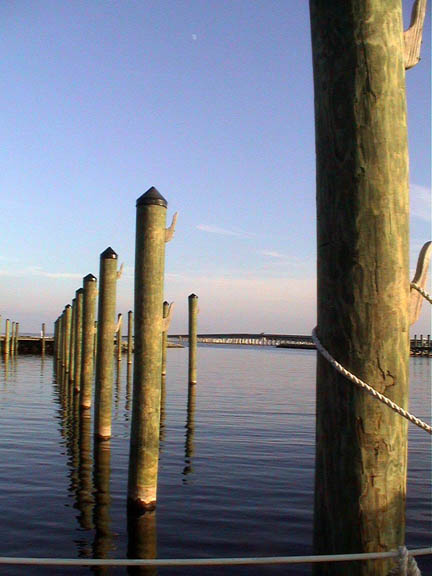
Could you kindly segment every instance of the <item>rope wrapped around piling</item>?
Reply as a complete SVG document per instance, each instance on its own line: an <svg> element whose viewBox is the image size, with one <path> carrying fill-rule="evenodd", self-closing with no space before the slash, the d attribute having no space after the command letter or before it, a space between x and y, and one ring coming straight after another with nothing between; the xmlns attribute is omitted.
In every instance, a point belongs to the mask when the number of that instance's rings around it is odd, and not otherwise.
<svg viewBox="0 0 432 576"><path fill-rule="evenodd" d="M421 576L421 572L414 558L410 556L406 547L402 546L398 548L399 554L398 563L388 574L388 576Z"/></svg>

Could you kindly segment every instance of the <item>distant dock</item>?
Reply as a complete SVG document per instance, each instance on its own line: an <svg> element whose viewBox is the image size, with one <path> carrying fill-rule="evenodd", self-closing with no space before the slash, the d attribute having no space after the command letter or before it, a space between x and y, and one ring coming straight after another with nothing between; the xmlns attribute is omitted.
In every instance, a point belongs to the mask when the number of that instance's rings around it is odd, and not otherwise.
<svg viewBox="0 0 432 576"><path fill-rule="evenodd" d="M311 336L305 335L258 334L242 333L230 333L228 334L198 334L197 339L198 343L207 344L213 344L247 346L271 346L279 348L298 349L305 349L314 350L315 346ZM18 339L18 352L24 354L41 354L42 348L42 338L33 336L20 336ZM420 337L415 336L410 342L411 356L421 356L432 357L432 348L430 336L424 337L421 334ZM181 348L188 343L188 334L179 334L177 335L169 335L168 347L173 348ZM53 347L54 341L53 337L45 337L45 352L49 355L53 354ZM123 352L127 351L127 343L123 340ZM3 338L0 342L0 346L3 347Z"/></svg>
<svg viewBox="0 0 432 576"><path fill-rule="evenodd" d="M240 333L227 333L225 334L198 334L197 339L199 343L209 344L236 345L243 346L247 345L256 346L271 346L279 348L298 349L310 349L314 350L316 348L311 336L305 335L262 334ZM415 335L410 341L410 350L412 356L423 356L432 357L432 349L430 335L425 338L421 334L419 338ZM187 343L188 338L188 334L180 334L176 335L170 335L170 338L175 339L181 343Z"/></svg>

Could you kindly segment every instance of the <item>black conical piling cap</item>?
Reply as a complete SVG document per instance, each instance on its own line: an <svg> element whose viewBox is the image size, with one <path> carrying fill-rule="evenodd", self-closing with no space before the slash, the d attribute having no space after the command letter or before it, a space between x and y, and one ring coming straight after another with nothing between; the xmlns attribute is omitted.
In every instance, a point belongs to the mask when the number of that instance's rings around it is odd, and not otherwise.
<svg viewBox="0 0 432 576"><path fill-rule="evenodd" d="M101 253L100 257L102 258L100 259L117 259L118 257L117 253L110 247L108 247L105 251Z"/></svg>
<svg viewBox="0 0 432 576"><path fill-rule="evenodd" d="M71 305L69 304L65 306L65 309L70 309L71 307Z"/></svg>
<svg viewBox="0 0 432 576"><path fill-rule="evenodd" d="M83 294L84 290L82 287L80 288L76 291L76 295Z"/></svg>
<svg viewBox="0 0 432 576"><path fill-rule="evenodd" d="M199 297L195 294L193 293L189 295L189 297L190 299L197 298Z"/></svg>
<svg viewBox="0 0 432 576"><path fill-rule="evenodd" d="M159 192L155 187L151 187L150 189L137 199L136 206L149 205L158 205L162 206L166 208L168 204L166 200Z"/></svg>
<svg viewBox="0 0 432 576"><path fill-rule="evenodd" d="M83 278L84 282L96 282L96 280L97 280L95 276L91 274L89 274Z"/></svg>

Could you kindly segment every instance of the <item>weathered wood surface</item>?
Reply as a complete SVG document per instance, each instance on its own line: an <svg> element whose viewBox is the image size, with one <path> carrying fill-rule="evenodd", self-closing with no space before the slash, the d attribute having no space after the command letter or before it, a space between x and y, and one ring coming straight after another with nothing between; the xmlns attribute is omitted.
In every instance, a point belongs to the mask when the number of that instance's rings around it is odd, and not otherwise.
<svg viewBox="0 0 432 576"><path fill-rule="evenodd" d="M116 294L118 274L117 270L118 258L114 250L109 246L100 256L98 311L97 348L95 382L95 417L94 430L97 437L106 439L111 437L112 392L113 382L113 368L114 338L116 323Z"/></svg>
<svg viewBox="0 0 432 576"><path fill-rule="evenodd" d="M159 450L162 348L163 316L163 292L164 278L167 202L155 188L151 188L137 200L135 270L135 290L134 323L135 345L133 383L133 400L130 445L128 488L128 504L130 509L141 510L151 510L156 506Z"/></svg>
<svg viewBox="0 0 432 576"><path fill-rule="evenodd" d="M318 297L318 336L325 347L348 369L406 409L408 402L409 310L409 237L408 160L403 31L401 0L345 0L341 2L310 0L315 98L317 193ZM316 555L391 550L405 543L405 509L407 458L407 422L370 396L348 384L320 355L317 364L317 406L314 546ZM392 562L325 563L315 567L316 575L386 576Z"/></svg>

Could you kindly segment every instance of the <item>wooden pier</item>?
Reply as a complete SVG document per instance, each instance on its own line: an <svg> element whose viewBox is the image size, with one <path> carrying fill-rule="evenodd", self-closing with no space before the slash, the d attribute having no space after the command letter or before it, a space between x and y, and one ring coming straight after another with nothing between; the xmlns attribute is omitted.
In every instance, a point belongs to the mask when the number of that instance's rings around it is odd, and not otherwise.
<svg viewBox="0 0 432 576"><path fill-rule="evenodd" d="M229 334L198 334L197 339L198 343L205 344L213 344L247 346L272 346L280 348L299 349L315 349L315 345L312 340L312 336L304 335L258 334L242 333L231 333ZM432 348L430 335L425 336L419 336L415 335L410 341L410 350L412 356L421 356L432 357ZM42 337L19 336L19 354L42 354ZM168 347L183 347L183 343L187 345L188 339L188 334L180 335L169 335ZM53 354L53 347L54 341L53 337L45 337L45 353L49 355ZM127 343L124 339L122 343L122 352L127 353Z"/></svg>
<svg viewBox="0 0 432 576"><path fill-rule="evenodd" d="M305 335L262 334L242 333L228 333L224 334L197 334L197 343L206 344L236 345L243 346L247 345L256 346L274 346L279 348L300 349L316 349L311 336ZM410 350L412 356L432 356L432 349L430 335L426 337L416 335L410 341ZM188 339L188 334L170 335L170 338L178 341L187 343Z"/></svg>

